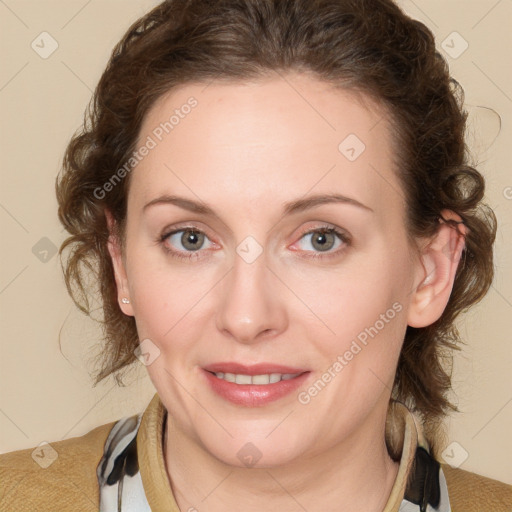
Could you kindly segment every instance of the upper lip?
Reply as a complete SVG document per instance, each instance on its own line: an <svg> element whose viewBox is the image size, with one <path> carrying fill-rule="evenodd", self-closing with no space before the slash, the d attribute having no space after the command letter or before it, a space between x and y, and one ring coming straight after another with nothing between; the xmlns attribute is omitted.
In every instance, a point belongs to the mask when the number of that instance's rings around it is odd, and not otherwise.
<svg viewBox="0 0 512 512"><path fill-rule="evenodd" d="M265 362L253 365L246 365L234 362L219 362L217 363L213 363L203 367L207 371L216 373L220 372L225 373L241 374L253 376L258 375L275 373L284 374L300 374L309 371L304 369L281 365L274 364Z"/></svg>

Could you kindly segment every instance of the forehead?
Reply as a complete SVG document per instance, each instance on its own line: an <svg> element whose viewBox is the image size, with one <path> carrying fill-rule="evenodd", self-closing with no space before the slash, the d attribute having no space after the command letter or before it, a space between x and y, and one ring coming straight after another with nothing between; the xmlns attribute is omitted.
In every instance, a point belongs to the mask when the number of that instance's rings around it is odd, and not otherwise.
<svg viewBox="0 0 512 512"><path fill-rule="evenodd" d="M153 146L132 173L130 200L140 207L160 194L181 192L188 197L226 204L238 198L244 210L267 204L270 196L278 204L304 195L310 190L315 193L336 191L353 197L373 207L390 200L402 200L394 169L392 143L388 120L384 108L368 97L347 90L335 89L327 83L302 75L288 75L256 82L234 83L187 84L171 91L160 98L147 113L140 130L137 146Z"/></svg>

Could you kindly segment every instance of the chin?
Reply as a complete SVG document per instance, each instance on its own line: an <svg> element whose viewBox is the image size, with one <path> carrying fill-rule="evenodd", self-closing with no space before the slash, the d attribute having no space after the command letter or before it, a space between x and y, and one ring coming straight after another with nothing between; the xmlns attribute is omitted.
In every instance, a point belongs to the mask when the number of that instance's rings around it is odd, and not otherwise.
<svg viewBox="0 0 512 512"><path fill-rule="evenodd" d="M266 438L256 439L253 433L248 432L247 435L240 435L234 438L230 438L224 442L219 442L219 438L208 440L202 440L203 448L223 464L239 468L259 468L259 469L279 467L290 463L295 459L300 456L303 451L302 447L298 447L287 434L284 439L278 436L273 439L269 439L273 434Z"/></svg>

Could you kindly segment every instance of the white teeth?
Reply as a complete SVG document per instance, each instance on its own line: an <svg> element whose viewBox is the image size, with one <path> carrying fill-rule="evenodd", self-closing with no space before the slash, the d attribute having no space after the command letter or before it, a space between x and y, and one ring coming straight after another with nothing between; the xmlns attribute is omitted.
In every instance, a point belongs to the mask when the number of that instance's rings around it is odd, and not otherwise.
<svg viewBox="0 0 512 512"><path fill-rule="evenodd" d="M276 383L282 380L289 380L297 377L301 373L293 374L283 374L277 373L257 375L252 376L248 375L217 372L215 374L218 378L241 385L253 384L258 385L264 385Z"/></svg>
<svg viewBox="0 0 512 512"><path fill-rule="evenodd" d="M252 382L252 378L250 375L246 375L238 374L235 377L235 382L238 384L251 384Z"/></svg>

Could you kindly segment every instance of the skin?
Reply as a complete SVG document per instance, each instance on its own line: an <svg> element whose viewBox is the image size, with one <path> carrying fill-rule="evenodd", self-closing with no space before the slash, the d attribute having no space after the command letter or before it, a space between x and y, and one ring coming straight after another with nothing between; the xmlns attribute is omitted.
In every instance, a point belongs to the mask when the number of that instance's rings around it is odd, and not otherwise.
<svg viewBox="0 0 512 512"><path fill-rule="evenodd" d="M165 433L164 456L169 479L180 509L259 511L264 502L266 510L382 511L387 501L399 467L387 454L384 434L385 420L394 374L407 325L424 327L439 318L448 302L464 239L443 222L436 236L411 246L406 236L404 198L394 168L391 134L385 111L371 100L330 86L302 73L247 83L188 84L160 98L144 118L138 145L192 95L199 103L132 171L128 202L125 248L112 235L109 248L114 263L120 306L125 314L135 316L140 340L149 338L161 353L146 369L171 418ZM263 407L245 407L229 403L208 388L199 369L212 362L233 361L244 363L273 362L311 370L310 378L298 391L307 390L348 348L357 335L374 324L396 302L403 308L306 406L298 402L296 392ZM172 258L164 246L187 255L179 235L158 244L160 234L191 225L207 235L194 260ZM373 211L345 203L330 203L284 216L283 204L306 196L335 192L357 200ZM166 193L209 204L219 218L189 211L172 204L144 205ZM319 229L327 223L347 232L352 240L347 244L334 236L323 253L302 230ZM363 153L352 163L337 148L349 134L355 134L367 145ZM265 249L256 260L248 264L235 250L250 235ZM236 455L250 441L262 455L253 468L247 468ZM444 210L445 218L457 216ZM127 296L131 304L120 303Z"/></svg>

